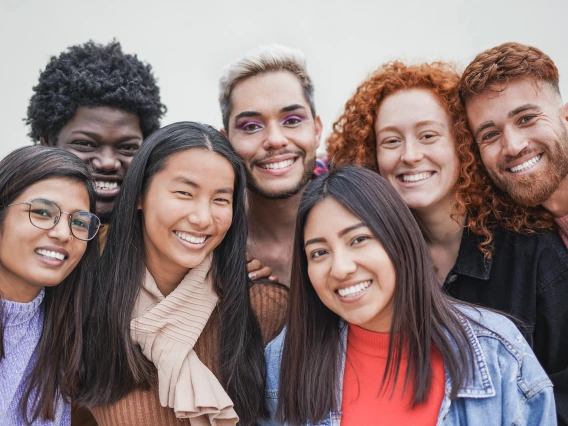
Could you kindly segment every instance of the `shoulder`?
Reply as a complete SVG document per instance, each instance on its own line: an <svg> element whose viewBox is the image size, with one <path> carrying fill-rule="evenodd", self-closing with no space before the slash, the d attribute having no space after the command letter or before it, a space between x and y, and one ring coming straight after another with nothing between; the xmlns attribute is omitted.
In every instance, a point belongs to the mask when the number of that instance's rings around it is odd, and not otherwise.
<svg viewBox="0 0 568 426"><path fill-rule="evenodd" d="M252 309L255 313L260 326L263 338L264 344L270 341L281 331L284 324L288 303L288 288L280 284L262 281L253 283L249 291Z"/></svg>
<svg viewBox="0 0 568 426"><path fill-rule="evenodd" d="M507 379L517 383L518 388L527 398L552 385L548 377L532 350L519 330L510 319L494 311L458 304L457 307L473 348L477 367L488 370L493 381L500 380L499 388L505 387Z"/></svg>

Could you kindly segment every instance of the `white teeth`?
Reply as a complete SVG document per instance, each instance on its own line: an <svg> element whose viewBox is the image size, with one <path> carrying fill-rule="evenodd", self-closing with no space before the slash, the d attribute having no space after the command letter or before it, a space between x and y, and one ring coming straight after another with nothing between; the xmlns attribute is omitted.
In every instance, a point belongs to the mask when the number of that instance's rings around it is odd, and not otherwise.
<svg viewBox="0 0 568 426"><path fill-rule="evenodd" d="M530 168L539 162L542 157L542 154L540 154L536 156L519 165L510 168L509 170L514 173L526 170Z"/></svg>
<svg viewBox="0 0 568 426"><path fill-rule="evenodd" d="M291 160L286 160L276 163L272 163L264 164L260 165L261 168L268 169L280 169L285 168L290 166L294 163L295 159L289 159Z"/></svg>
<svg viewBox="0 0 568 426"><path fill-rule="evenodd" d="M434 172L425 172L416 174L408 175L402 175L402 181L405 182L415 182L425 180L432 176Z"/></svg>
<svg viewBox="0 0 568 426"><path fill-rule="evenodd" d="M207 237L206 236L198 237L189 234L184 232L179 231L175 231L175 234L181 239L187 241L191 243L198 244L204 243Z"/></svg>
<svg viewBox="0 0 568 426"><path fill-rule="evenodd" d="M118 187L118 182L98 181L96 181L96 187L97 189L110 190L114 189Z"/></svg>
<svg viewBox="0 0 568 426"><path fill-rule="evenodd" d="M343 297L352 297L358 294L370 286L371 282L371 280L370 280L342 289L338 289L338 294Z"/></svg>
<svg viewBox="0 0 568 426"><path fill-rule="evenodd" d="M45 257L53 259L64 260L65 256L61 253L56 252L43 249L36 249L35 252Z"/></svg>

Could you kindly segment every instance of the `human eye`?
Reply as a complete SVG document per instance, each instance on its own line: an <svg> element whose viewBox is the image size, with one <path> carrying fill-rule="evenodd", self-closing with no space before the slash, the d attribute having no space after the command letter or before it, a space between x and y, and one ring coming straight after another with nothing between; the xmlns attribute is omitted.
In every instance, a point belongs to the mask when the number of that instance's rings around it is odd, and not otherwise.
<svg viewBox="0 0 568 426"><path fill-rule="evenodd" d="M184 197L192 197L192 194L186 191L181 191L182 190L178 191L174 191L178 194Z"/></svg>
<svg viewBox="0 0 568 426"><path fill-rule="evenodd" d="M537 116L533 115L523 115L519 120L519 124L526 124L531 122Z"/></svg>
<svg viewBox="0 0 568 426"><path fill-rule="evenodd" d="M95 150L97 146L94 142L86 140L74 140L69 143L69 144L72 148L78 151L83 152L89 152Z"/></svg>
<svg viewBox="0 0 568 426"><path fill-rule="evenodd" d="M84 229L88 229L89 227L89 223L86 221L80 218L73 218L71 222L72 227L74 227Z"/></svg>
<svg viewBox="0 0 568 426"><path fill-rule="evenodd" d="M220 198L216 198L214 201L218 203L227 205L231 204L232 200L228 198L218 197Z"/></svg>
<svg viewBox="0 0 568 426"><path fill-rule="evenodd" d="M352 245L356 245L360 244L365 241L371 238L370 236L366 235L356 236L352 241Z"/></svg>
<svg viewBox="0 0 568 426"><path fill-rule="evenodd" d="M498 133L499 132L494 131L490 131L488 132L483 134L481 138L481 143L487 143L491 142L497 137Z"/></svg>
<svg viewBox="0 0 568 426"><path fill-rule="evenodd" d="M386 138L386 139L382 141L381 146L386 147L384 148L390 149L398 147L400 144L400 140L396 138L390 137L391 138Z"/></svg>
<svg viewBox="0 0 568 426"><path fill-rule="evenodd" d="M248 121L239 125L239 129L245 132L250 133L254 133L262 129L262 127L260 123L252 121Z"/></svg>
<svg viewBox="0 0 568 426"><path fill-rule="evenodd" d="M287 126L290 127L296 127L301 124L304 120L304 118L299 116L289 116L284 119L282 123L282 124Z"/></svg>
<svg viewBox="0 0 568 426"><path fill-rule="evenodd" d="M52 212L46 209L37 208L35 209L30 210L33 215L44 217L51 217L52 213Z"/></svg>
<svg viewBox="0 0 568 426"><path fill-rule="evenodd" d="M422 133L421 138L426 142L433 142L437 140L437 134L433 132L427 132L423 134Z"/></svg>
<svg viewBox="0 0 568 426"><path fill-rule="evenodd" d="M129 156L133 156L137 153L139 149L139 145L135 144L124 144L126 145L121 145L118 149L119 153L123 155Z"/></svg>
<svg viewBox="0 0 568 426"><path fill-rule="evenodd" d="M323 249L316 249L318 250L314 250L309 254L309 258L313 260L318 259L327 254L327 251Z"/></svg>

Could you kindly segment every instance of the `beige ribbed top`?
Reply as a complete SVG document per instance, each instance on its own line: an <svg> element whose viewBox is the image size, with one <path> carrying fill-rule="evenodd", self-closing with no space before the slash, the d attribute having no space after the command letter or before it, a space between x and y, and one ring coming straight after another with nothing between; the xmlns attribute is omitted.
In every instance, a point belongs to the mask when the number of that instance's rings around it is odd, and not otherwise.
<svg viewBox="0 0 568 426"><path fill-rule="evenodd" d="M160 405L158 383L154 383L150 389L136 389L119 401L110 405L93 409L93 414L99 426L145 426L162 425L166 426L191 425L190 419L177 419L174 410ZM271 340L280 332L283 327L288 300L288 289L282 285L267 283L256 283L250 289L251 304L258 318L265 344ZM218 358L219 334L219 311L215 308L193 348L195 353L207 368L221 381ZM73 421L73 426L81 424Z"/></svg>

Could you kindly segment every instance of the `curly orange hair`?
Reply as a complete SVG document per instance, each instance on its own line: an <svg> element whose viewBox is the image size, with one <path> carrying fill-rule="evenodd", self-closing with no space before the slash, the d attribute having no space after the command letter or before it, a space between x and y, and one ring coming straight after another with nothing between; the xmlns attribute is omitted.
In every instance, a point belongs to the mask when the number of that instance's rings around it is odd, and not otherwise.
<svg viewBox="0 0 568 426"><path fill-rule="evenodd" d="M559 75L558 70L551 58L536 47L513 42L508 42L482 52L470 63L464 71L458 86L458 92L461 102L465 105L468 100L476 96L490 91L499 92L503 90L503 86L512 80L527 79L537 83L544 82L550 84L559 94Z"/></svg>
<svg viewBox="0 0 568 426"><path fill-rule="evenodd" d="M406 65L398 60L383 65L358 87L354 95L346 104L344 112L333 126L333 132L327 142L327 151L330 162L333 167L349 164L355 164L379 172L377 159L375 125L378 110L382 101L388 96L398 91L418 88L429 90L436 96L451 118L453 135L456 142L456 152L460 165L458 178L455 186L456 200L452 214L453 217L466 216L465 226L485 239L478 245L486 257L491 257L492 230L498 225L515 232L530 232L540 228L550 229L554 227L553 217L541 208L524 208L517 205L503 192L495 187L486 173L479 156L475 154L477 147L469 130L464 108L459 99L457 89L460 77L454 66L443 62L426 63L418 65Z"/></svg>

